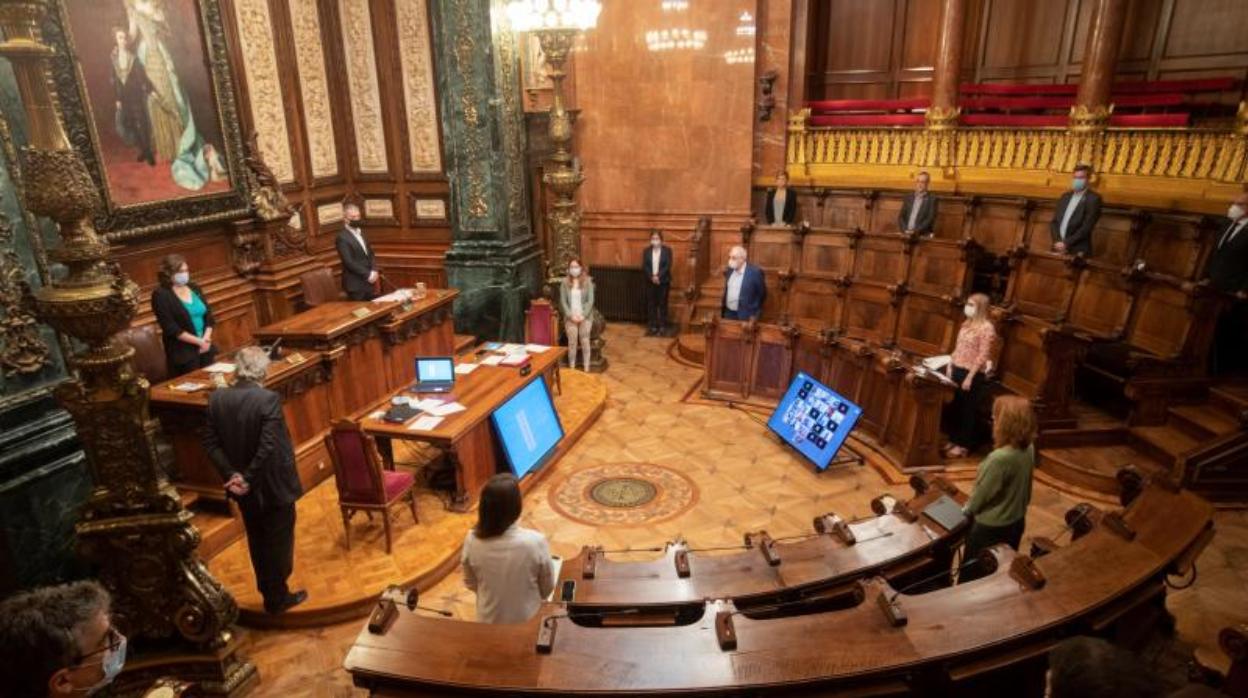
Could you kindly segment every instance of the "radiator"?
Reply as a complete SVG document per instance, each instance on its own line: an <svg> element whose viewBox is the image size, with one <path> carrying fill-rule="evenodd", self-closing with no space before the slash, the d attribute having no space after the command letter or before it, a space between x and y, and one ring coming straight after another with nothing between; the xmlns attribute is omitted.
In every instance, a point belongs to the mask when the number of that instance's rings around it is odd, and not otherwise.
<svg viewBox="0 0 1248 698"><path fill-rule="evenodd" d="M644 322L647 320L645 302L645 276L639 267L612 267L596 265L590 270L594 281L595 305L605 318L612 321Z"/></svg>

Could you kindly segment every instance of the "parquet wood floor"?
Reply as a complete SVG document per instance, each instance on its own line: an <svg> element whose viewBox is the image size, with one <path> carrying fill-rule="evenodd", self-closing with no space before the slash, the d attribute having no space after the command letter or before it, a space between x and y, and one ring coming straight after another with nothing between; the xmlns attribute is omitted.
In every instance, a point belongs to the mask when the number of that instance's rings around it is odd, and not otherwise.
<svg viewBox="0 0 1248 698"><path fill-rule="evenodd" d="M745 412L681 399L700 378L700 371L672 360L666 353L670 340L643 337L641 327L613 323L606 332L611 368L600 377L607 390L607 406L601 417L553 469L561 475L596 464L629 462L654 463L682 470L701 491L696 505L680 516L647 527L596 527L564 519L549 504L548 495L560 477L550 476L526 495L523 523L548 535L553 553L570 556L589 543L611 548L656 546L681 534L698 546L738 544L743 531L764 528L776 536L809 531L812 517L830 510L847 517L869 513L869 500L881 492L908 495L904 480L888 477L878 463L815 474ZM1248 621L1248 512L1220 512L1215 520L1219 533L1201 560L1199 578L1191 589L1170 594L1168 604L1178 619L1179 641L1201 648L1209 656L1216 656L1216 631L1231 623ZM258 696L317 697L365 695L352 688L340 662L364 623L358 620L318 629L250 632L248 653L263 674ZM1036 480L1024 541L1036 535L1055 536L1062 530L1061 516L1079 500ZM422 604L449 609L459 618L474 619L474 596L465 590L458 570L454 570L422 596ZM963 487L970 487L974 462L958 468ZM370 546L381 552L379 526ZM564 372L565 392L575 391L566 380L572 372ZM312 574L314 568L305 564L300 575ZM422 518L438 506L423 506Z"/></svg>

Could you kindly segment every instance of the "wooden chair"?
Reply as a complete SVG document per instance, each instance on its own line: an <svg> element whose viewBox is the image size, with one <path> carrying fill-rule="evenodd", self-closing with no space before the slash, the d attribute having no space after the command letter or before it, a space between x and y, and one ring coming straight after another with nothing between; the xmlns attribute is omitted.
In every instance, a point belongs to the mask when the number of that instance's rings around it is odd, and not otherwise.
<svg viewBox="0 0 1248 698"><path fill-rule="evenodd" d="M138 327L131 327L119 333L117 339L135 349L134 365L136 370L142 375L153 385L160 383L168 379L168 372L162 339L157 325L146 325Z"/></svg>
<svg viewBox="0 0 1248 698"><path fill-rule="evenodd" d="M382 511L387 554L391 553L393 537L389 510L406 502L412 512L414 520L418 523L414 485L414 476L410 473L385 470L374 439L362 431L356 423L343 418L335 423L324 440L334 466L334 472L344 524L346 548L350 549L350 520L356 511L364 511L370 520L372 511Z"/></svg>
<svg viewBox="0 0 1248 698"><path fill-rule="evenodd" d="M530 307L526 310L525 337L526 343L558 346L560 338L558 322L558 313L549 301L541 298L530 300ZM557 394L561 394L561 381L558 361L554 369L555 389Z"/></svg>
<svg viewBox="0 0 1248 698"><path fill-rule="evenodd" d="M341 300L342 296L341 291L330 269L325 267L301 274L300 279L305 304L309 307L315 307L324 303Z"/></svg>

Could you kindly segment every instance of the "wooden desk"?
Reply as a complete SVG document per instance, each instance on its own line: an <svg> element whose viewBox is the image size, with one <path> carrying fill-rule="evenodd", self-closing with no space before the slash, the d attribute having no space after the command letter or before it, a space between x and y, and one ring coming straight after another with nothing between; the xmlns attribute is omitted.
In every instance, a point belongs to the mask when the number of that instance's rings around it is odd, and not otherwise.
<svg viewBox="0 0 1248 698"><path fill-rule="evenodd" d="M952 552L967 528L966 522L951 532L923 513L924 508L946 493L962 505L968 497L941 477L919 480L930 485L926 491L898 505L906 510L846 523L855 540L849 544L832 532L790 542L775 542L774 551L781 564L770 565L758 547L731 553L703 554L690 550L684 540L669 544L661 559L640 561L614 561L588 547L562 564L557 590L568 580L575 581L574 604L581 605L651 604L667 606L697 602L707 598L730 599L740 608L784 602L799 598L826 598L848 594L857 580L878 574L900 585L949 568ZM686 551L689 569L682 577L675 560L682 550ZM592 577L587 577L587 565L592 566ZM778 537L791 532L771 532Z"/></svg>
<svg viewBox="0 0 1248 698"><path fill-rule="evenodd" d="M470 508L481 486L498 471L499 451L488 418L500 406L536 378L542 377L551 390L551 381L561 359L566 356L566 347L550 347L546 351L531 355L529 375L523 377L517 368L481 365L469 375L457 375L454 392L419 395L410 391L406 385L375 402L359 415L362 429L378 438L415 440L431 444L445 451L455 468L457 487L453 508L464 512ZM407 424L393 424L371 416L374 411L388 408L391 398L398 395L429 397L457 401L466 407L465 411L446 416L433 431L416 431L409 429ZM390 449L382 449L384 456Z"/></svg>
<svg viewBox="0 0 1248 698"><path fill-rule="evenodd" d="M1045 583L1029 586L1011 570L1021 556L1002 545L991 550L996 570L982 579L921 594L902 594L879 578L862 583L858 604L838 610L767 617L746 612L731 616L735 634L731 645L722 645L716 629L718 613L739 611L731 601L711 599L690 605L691 624L663 627L595 627L593 619L563 617L572 607L548 602L528 622L506 625L472 623L401 611L387 632L376 635L363 628L343 664L358 685L384 696L482 695L547 696L719 696L736 693L761 696L892 695L1003 695L984 689L984 684L1021 665L1030 667L1064 637L1093 630L1106 632L1155 612L1165 595L1164 578L1172 564L1198 551L1211 534L1211 507L1197 496L1149 485L1122 517L1135 537L1130 541L1102 524L1071 543L1033 560ZM904 626L889 623L877 600L881 596L897 603L909 620ZM547 652L538 652L539 629L555 629Z"/></svg>
<svg viewBox="0 0 1248 698"><path fill-rule="evenodd" d="M284 413L294 446L300 479L306 490L332 474L330 461L322 443L321 436L330 419L330 369L321 353L309 350L286 350L283 358L270 364L264 386L282 395ZM210 373L201 369L152 387L150 394L151 413L161 421L165 433L172 443L178 472L174 482L178 488L196 492L205 498L225 503L222 481L203 448L201 433L206 424L206 412L209 396L215 387ZM172 386L188 382L200 383L206 388L192 392L174 390ZM304 358L302 362L292 364L287 359L296 352ZM221 357L222 362L231 362L232 357Z"/></svg>
<svg viewBox="0 0 1248 698"><path fill-rule="evenodd" d="M411 380L414 357L421 354L452 356L454 347L451 306L459 291L451 289L430 289L425 298L415 301L407 307L398 302L330 302L254 331L253 335L259 342L270 343L281 337L284 347L321 351L334 367L331 400L332 418L349 416Z"/></svg>

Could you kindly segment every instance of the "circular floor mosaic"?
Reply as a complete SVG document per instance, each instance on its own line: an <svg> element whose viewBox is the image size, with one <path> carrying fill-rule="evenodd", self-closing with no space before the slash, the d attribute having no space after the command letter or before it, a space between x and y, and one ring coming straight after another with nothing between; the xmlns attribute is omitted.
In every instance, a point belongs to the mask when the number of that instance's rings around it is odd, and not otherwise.
<svg viewBox="0 0 1248 698"><path fill-rule="evenodd" d="M698 500L698 490L692 480L682 473L666 467L647 463L613 463L585 468L571 473L551 487L550 502L552 507L563 516L586 524L629 526L648 524L672 518L686 511Z"/></svg>

